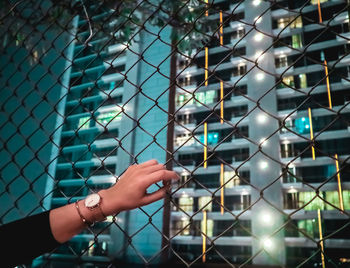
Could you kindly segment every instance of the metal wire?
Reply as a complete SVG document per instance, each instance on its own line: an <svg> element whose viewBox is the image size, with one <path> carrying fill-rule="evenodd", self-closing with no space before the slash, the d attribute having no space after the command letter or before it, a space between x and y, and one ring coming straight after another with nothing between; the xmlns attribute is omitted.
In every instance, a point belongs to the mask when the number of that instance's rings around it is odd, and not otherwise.
<svg viewBox="0 0 350 268"><path fill-rule="evenodd" d="M1 188L0 197L3 203L0 216L1 224L75 201L90 193L115 184L129 165L155 157L163 159L168 169L175 169L182 177L161 204L121 213L87 230L59 248L35 260L32 266L130 267L135 255L142 266L152 266L160 263L180 267L215 267L220 264L232 267L350 267L350 196L349 73L349 2L316 0L306 1L184 1L13 1L7 0L2 3L0 14L1 34L1 97L0 116ZM148 241L138 242L150 231L162 241L156 250L147 248ZM139 215L144 221L133 223L133 215Z"/></svg>

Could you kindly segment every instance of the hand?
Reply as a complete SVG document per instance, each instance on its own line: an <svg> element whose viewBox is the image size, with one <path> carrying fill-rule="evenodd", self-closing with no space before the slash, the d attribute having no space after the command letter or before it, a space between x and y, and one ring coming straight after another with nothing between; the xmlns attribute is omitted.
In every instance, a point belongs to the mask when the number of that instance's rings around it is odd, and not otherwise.
<svg viewBox="0 0 350 268"><path fill-rule="evenodd" d="M176 172L167 170L163 164L159 164L156 160L152 159L143 163L129 166L128 168L120 178L116 184L108 189L102 190L99 193L102 198L101 208L105 215L113 215L119 213L120 211L133 209L142 206L152 203L165 197L167 189L169 189L171 179L179 179L180 177ZM162 181L164 186L152 193L147 193L147 188L153 184Z"/></svg>

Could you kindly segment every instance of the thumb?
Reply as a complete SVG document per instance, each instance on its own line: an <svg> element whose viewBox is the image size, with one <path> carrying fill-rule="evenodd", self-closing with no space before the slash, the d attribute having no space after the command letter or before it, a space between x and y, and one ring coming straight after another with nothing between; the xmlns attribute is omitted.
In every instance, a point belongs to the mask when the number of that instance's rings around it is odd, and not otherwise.
<svg viewBox="0 0 350 268"><path fill-rule="evenodd" d="M167 188L168 188L167 186L163 186L158 190L152 193L146 194L147 195L143 197L142 202L143 205L146 205L161 199L165 197Z"/></svg>

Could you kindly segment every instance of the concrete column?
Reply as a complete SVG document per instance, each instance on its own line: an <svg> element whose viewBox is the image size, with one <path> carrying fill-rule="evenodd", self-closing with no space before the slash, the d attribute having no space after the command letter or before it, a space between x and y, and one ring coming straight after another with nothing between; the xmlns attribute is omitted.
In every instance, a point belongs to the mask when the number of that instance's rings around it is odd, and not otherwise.
<svg viewBox="0 0 350 268"><path fill-rule="evenodd" d="M250 32L247 36L247 57L254 61L257 59L257 64L262 70L256 67L254 62L247 63L248 77L248 96L258 103L249 102L249 111L253 111L249 116L249 137L257 144L249 144L250 154L255 156L250 160L251 167L250 174L251 183L256 189L252 188L251 203L254 203L259 200L252 208L252 232L255 238L253 236L252 254L255 255L263 248L262 252L253 259L253 263L261 265L281 265L285 263L285 250L283 230L271 236L283 223L283 219L282 215L275 207L281 210L283 209L283 201L281 183L279 178L281 166L278 162L280 158L279 149L279 136L278 132L273 134L278 128L277 111L277 101L276 92L274 88L275 82L275 67L273 50L272 45L273 41L272 34L272 22L270 9L270 4L265 1L245 1L245 20L251 25L246 25L246 32ZM259 150L259 144L262 144L261 153ZM263 56L256 58L263 52ZM254 68L249 72L252 67Z"/></svg>

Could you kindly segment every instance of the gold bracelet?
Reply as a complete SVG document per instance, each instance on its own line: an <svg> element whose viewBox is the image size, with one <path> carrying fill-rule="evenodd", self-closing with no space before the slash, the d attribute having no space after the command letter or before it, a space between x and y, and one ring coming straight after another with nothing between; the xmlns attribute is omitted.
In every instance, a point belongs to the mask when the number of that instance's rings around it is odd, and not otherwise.
<svg viewBox="0 0 350 268"><path fill-rule="evenodd" d="M93 224L93 222L90 222L86 220L86 219L82 214L79 207L78 201L76 201L75 204L75 206L80 217L84 224L89 225L87 226L92 226Z"/></svg>

